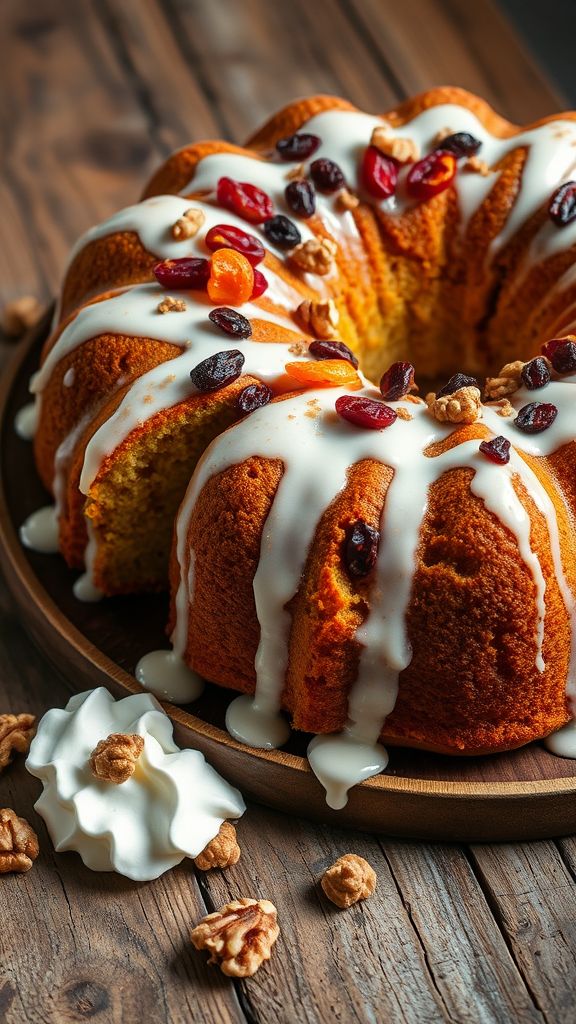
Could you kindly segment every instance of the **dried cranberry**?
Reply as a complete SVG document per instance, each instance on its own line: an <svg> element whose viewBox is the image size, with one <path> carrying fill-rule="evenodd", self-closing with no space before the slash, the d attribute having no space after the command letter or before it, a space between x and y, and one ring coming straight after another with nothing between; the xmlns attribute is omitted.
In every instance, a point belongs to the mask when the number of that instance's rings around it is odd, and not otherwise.
<svg viewBox="0 0 576 1024"><path fill-rule="evenodd" d="M263 273L256 269L254 269L254 281L252 294L250 295L251 300L260 297L268 289L268 282Z"/></svg>
<svg viewBox="0 0 576 1024"><path fill-rule="evenodd" d="M343 359L349 361L356 369L358 366L358 360L352 351L342 342L335 340L314 340L309 347L309 353L319 360L328 359Z"/></svg>
<svg viewBox="0 0 576 1024"><path fill-rule="evenodd" d="M548 403L533 402L526 405L520 409L515 419L514 423L522 432L530 434L538 433L550 427L557 415L558 410L555 405Z"/></svg>
<svg viewBox="0 0 576 1024"><path fill-rule="evenodd" d="M273 396L271 389L264 383L255 383L249 385L242 390L238 396L237 401L237 408L244 414L252 412L268 404L271 400Z"/></svg>
<svg viewBox="0 0 576 1024"><path fill-rule="evenodd" d="M322 140L317 135L306 133L298 133L279 139L276 143L276 149L280 155L284 160L293 161L304 160L310 157L318 148Z"/></svg>
<svg viewBox="0 0 576 1024"><path fill-rule="evenodd" d="M576 372L576 344L573 340L565 339L554 349L550 358L554 369L560 374L571 374Z"/></svg>
<svg viewBox="0 0 576 1024"><path fill-rule="evenodd" d="M243 354L238 350L232 349L216 353L202 361L190 371L190 378L199 391L208 392L219 389L231 383L240 376L245 360Z"/></svg>
<svg viewBox="0 0 576 1024"><path fill-rule="evenodd" d="M263 226L263 230L268 240L273 244L282 249L292 249L301 242L301 235L296 225L286 216L279 214L264 222Z"/></svg>
<svg viewBox="0 0 576 1024"><path fill-rule="evenodd" d="M556 190L551 199L548 210L550 218L557 226L562 227L572 222L576 217L576 182L570 181L565 183Z"/></svg>
<svg viewBox="0 0 576 1024"><path fill-rule="evenodd" d="M163 287L170 289L205 289L210 276L210 264L208 259L184 257L176 259L167 259L155 265L153 271L156 278Z"/></svg>
<svg viewBox="0 0 576 1024"><path fill-rule="evenodd" d="M285 197L288 205L293 213L300 217L305 219L311 217L315 212L316 202L314 189L311 183L303 179L299 179L288 184L285 190Z"/></svg>
<svg viewBox="0 0 576 1024"><path fill-rule="evenodd" d="M556 338L550 340L542 345L542 355L549 359L551 362L553 353L555 352L558 347L562 345L566 341L571 339L568 338Z"/></svg>
<svg viewBox="0 0 576 1024"><path fill-rule="evenodd" d="M398 177L398 163L392 158L384 154L374 146L368 146L365 151L362 162L361 175L363 186L370 195L376 198L389 198L395 194Z"/></svg>
<svg viewBox="0 0 576 1024"><path fill-rule="evenodd" d="M346 395L338 398L335 404L336 411L341 417L357 426L368 429L381 430L391 425L397 418L397 413L389 406L379 401L357 396Z"/></svg>
<svg viewBox="0 0 576 1024"><path fill-rule="evenodd" d="M319 191L329 194L334 192L343 187L345 183L344 175L340 167L333 161L327 158L321 158L312 162L310 166L310 173L312 180Z"/></svg>
<svg viewBox="0 0 576 1024"><path fill-rule="evenodd" d="M345 550L345 559L348 572L353 578L363 578L371 572L376 562L380 536L379 531L362 520L358 520L348 529Z"/></svg>
<svg viewBox="0 0 576 1024"><path fill-rule="evenodd" d="M252 333L252 328L249 320L238 311L229 307L222 306L214 309L208 314L210 321L218 327L225 333L237 338L249 338Z"/></svg>
<svg viewBox="0 0 576 1024"><path fill-rule="evenodd" d="M244 255L254 267L263 260L265 255L264 247L258 238L231 225L219 224L211 228L207 233L205 241L209 250L213 252L221 248L232 248Z"/></svg>
<svg viewBox="0 0 576 1024"><path fill-rule="evenodd" d="M390 401L394 401L406 396L412 389L414 385L414 366L408 362L400 361L392 364L389 368L383 375L380 382L380 389L383 399Z"/></svg>
<svg viewBox="0 0 576 1024"><path fill-rule="evenodd" d="M257 187L248 183L236 181L228 177L223 177L218 180L217 191L217 199L220 204L231 210L244 219L255 224L261 223L273 215L273 203L267 194Z"/></svg>
<svg viewBox="0 0 576 1024"><path fill-rule="evenodd" d="M465 375L461 373L455 373L449 380L440 390L436 392L436 398L438 398L449 395L462 388L469 387L479 387L477 379L473 377Z"/></svg>
<svg viewBox="0 0 576 1024"><path fill-rule="evenodd" d="M478 152L483 143L469 132L456 132L446 137L440 142L436 148L452 153L457 159L474 155Z"/></svg>
<svg viewBox="0 0 576 1024"><path fill-rule="evenodd" d="M489 441L481 441L479 448L480 452L488 458L492 462L503 465L508 463L510 458L510 442L504 437L500 435Z"/></svg>
<svg viewBox="0 0 576 1024"><path fill-rule="evenodd" d="M406 185L408 194L414 198L421 200L425 200L433 197L440 193L450 186L455 176L457 168L456 156L452 153L440 149L431 153L413 165L407 176Z"/></svg>
<svg viewBox="0 0 576 1024"><path fill-rule="evenodd" d="M531 360L524 365L521 372L521 379L527 389L534 390L543 387L549 383L551 379L551 375L546 360L542 357L538 357ZM576 345L574 349L576 354Z"/></svg>

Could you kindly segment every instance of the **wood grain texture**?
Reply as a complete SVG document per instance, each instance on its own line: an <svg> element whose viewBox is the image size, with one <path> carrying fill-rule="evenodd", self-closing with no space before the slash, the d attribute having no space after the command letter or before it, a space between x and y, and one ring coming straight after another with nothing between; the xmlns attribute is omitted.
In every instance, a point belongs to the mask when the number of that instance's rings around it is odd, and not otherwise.
<svg viewBox="0 0 576 1024"><path fill-rule="evenodd" d="M40 832L42 855L28 876L0 878L0 1019L8 1024L86 1021L114 1024L124 1021L277 1022L491 1022L542 1021L571 1024L574 1018L574 893L576 849L575 840L468 848L395 842L310 824L251 805L238 830L243 855L235 869L200 876L186 865L145 886L88 872L75 854L55 855L32 806L39 784L25 773L21 759L0 777L0 805L13 803ZM55 291L68 247L81 230L135 198L150 169L166 150L200 136L225 133L239 141L276 107L299 94L323 90L348 95L353 102L377 111L412 91L448 81L478 89L505 114L522 122L562 106L492 2L461 3L457 0L295 0L289 5L260 0L102 0L3 0L0 39L3 87L0 93L0 301L28 291L47 301ZM245 983L231 983L187 945L187 930L201 914L232 895L265 895L278 904L282 934L270 965ZM0 588L0 710L41 711L67 702L67 687L25 636L6 591ZM365 855L379 873L376 897L346 912L331 909L317 887L326 864L350 849Z"/></svg>

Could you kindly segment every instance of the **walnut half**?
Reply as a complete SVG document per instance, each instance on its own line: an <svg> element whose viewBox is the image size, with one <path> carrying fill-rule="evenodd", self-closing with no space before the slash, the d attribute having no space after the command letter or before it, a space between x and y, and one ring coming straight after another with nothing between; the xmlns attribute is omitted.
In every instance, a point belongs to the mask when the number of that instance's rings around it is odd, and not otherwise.
<svg viewBox="0 0 576 1024"><path fill-rule="evenodd" d="M12 872L26 872L31 868L34 860L39 856L39 846L37 836L26 820L19 817L11 808L1 808L0 813L0 874Z"/></svg>
<svg viewBox="0 0 576 1024"><path fill-rule="evenodd" d="M27 753L34 733L35 716L24 713L18 715L10 714L0 714L0 771L6 767L12 759L14 753Z"/></svg>
<svg viewBox="0 0 576 1024"><path fill-rule="evenodd" d="M195 948L199 950L206 949L211 955L209 963L217 964L225 975L232 977L251 977L271 955L272 948L279 935L276 909L270 901L242 898L230 902L217 911L204 917L193 930L190 937Z"/></svg>
<svg viewBox="0 0 576 1024"><path fill-rule="evenodd" d="M229 821L224 821L221 825L218 834L211 840L200 854L194 858L194 863L199 869L204 871L216 868L226 868L236 864L240 856L240 848L237 842L235 827Z"/></svg>
<svg viewBox="0 0 576 1024"><path fill-rule="evenodd" d="M137 734L110 734L107 738L99 741L90 758L90 767L93 775L100 780L121 784L125 782L131 777L135 770L137 762L144 748L144 738Z"/></svg>
<svg viewBox="0 0 576 1024"><path fill-rule="evenodd" d="M321 886L326 896L340 909L344 909L372 895L376 886L377 876L370 864L363 858L354 854L348 854L339 858L325 873L321 880Z"/></svg>
<svg viewBox="0 0 576 1024"><path fill-rule="evenodd" d="M431 413L438 421L459 424L471 424L479 418L481 409L481 401L480 390L473 386L466 386L446 395L437 398L434 393L429 393L426 397L426 402Z"/></svg>

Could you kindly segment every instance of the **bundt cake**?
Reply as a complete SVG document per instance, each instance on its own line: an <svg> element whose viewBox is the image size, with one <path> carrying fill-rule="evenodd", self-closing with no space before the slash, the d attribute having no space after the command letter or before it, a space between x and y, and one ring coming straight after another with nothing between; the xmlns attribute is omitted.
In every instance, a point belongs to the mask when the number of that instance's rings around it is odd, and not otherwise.
<svg viewBox="0 0 576 1024"><path fill-rule="evenodd" d="M172 668L181 658L194 673L245 694L228 708L228 725L235 735L259 745L283 742L287 727L277 712L286 709L295 727L318 735L309 752L314 771L327 781L327 763L344 765L347 784L381 769L387 759L377 740L455 754L477 754L512 749L568 724L576 691L573 664L576 484L573 465L576 430L576 271L576 114L565 114L519 129L498 116L480 99L456 88L439 87L377 118L330 96L294 102L274 117L243 148L220 142L199 143L176 152L153 177L141 202L91 230L75 247L67 269L54 328L31 386L37 402L36 457L39 473L55 498L58 545L71 567L87 569L76 591L86 597L172 588ZM422 380L443 382L423 398L415 396L414 364Z"/></svg>

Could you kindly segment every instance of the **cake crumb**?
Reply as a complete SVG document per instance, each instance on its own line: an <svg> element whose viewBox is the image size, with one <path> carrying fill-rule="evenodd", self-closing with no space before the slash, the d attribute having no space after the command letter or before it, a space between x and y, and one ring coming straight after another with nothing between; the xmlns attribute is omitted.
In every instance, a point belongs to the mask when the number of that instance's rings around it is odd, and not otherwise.
<svg viewBox="0 0 576 1024"><path fill-rule="evenodd" d="M163 314L171 312L181 312L186 310L186 303L181 299L176 299L171 296L166 296L159 304L157 308L158 313Z"/></svg>
<svg viewBox="0 0 576 1024"><path fill-rule="evenodd" d="M401 420L409 421L413 419L413 417L408 410L401 406L395 409L397 414L398 418L403 419Z"/></svg>

